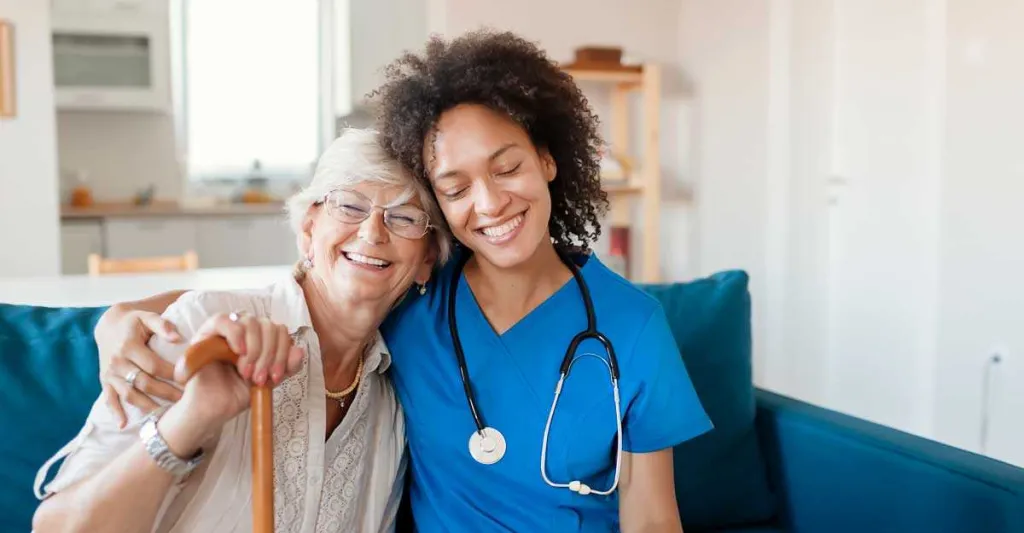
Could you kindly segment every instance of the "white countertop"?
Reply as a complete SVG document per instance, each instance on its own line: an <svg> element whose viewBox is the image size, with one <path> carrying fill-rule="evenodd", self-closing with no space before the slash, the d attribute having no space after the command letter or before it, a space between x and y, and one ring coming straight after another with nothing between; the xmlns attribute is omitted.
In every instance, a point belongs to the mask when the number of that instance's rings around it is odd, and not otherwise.
<svg viewBox="0 0 1024 533"><path fill-rule="evenodd" d="M209 268L188 272L174 272L150 274L124 274L93 277L82 275L24 278L0 278L0 303L26 304L57 307L75 307L104 306L123 301L140 299L170 290L230 290L262 287L275 282L290 274L292 270L291 264L281 266L230 268Z"/></svg>

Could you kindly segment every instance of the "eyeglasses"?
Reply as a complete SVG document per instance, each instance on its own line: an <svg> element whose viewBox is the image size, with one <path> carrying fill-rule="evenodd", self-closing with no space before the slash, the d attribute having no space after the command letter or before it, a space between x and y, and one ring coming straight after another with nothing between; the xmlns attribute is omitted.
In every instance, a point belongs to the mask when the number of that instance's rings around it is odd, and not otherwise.
<svg viewBox="0 0 1024 533"><path fill-rule="evenodd" d="M321 201L326 205L327 212L335 219L345 223L354 224L360 224L368 218L375 207L381 207L384 214L384 224L393 234L410 239L420 239L433 227L429 222L429 215L421 209L411 205L400 205L391 207L375 206L371 200L361 193L345 189L337 189L326 194Z"/></svg>

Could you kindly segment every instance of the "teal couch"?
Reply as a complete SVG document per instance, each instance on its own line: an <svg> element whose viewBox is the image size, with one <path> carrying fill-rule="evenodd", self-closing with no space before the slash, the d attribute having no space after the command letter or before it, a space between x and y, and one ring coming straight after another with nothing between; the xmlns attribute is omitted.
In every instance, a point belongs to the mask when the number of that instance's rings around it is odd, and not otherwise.
<svg viewBox="0 0 1024 533"><path fill-rule="evenodd" d="M687 533L699 531L825 533L908 532L951 533L1024 533L1024 470L1012 466L755 388L751 376L750 298L746 273L733 270L685 283L643 286L663 304L696 389L715 426L713 431L675 448L677 499ZM77 432L99 390L96 350L91 334L102 308L60 309L0 304L0 427L6 428L6 438L0 440L0 532L29 532L36 503L31 487L38 467Z"/></svg>

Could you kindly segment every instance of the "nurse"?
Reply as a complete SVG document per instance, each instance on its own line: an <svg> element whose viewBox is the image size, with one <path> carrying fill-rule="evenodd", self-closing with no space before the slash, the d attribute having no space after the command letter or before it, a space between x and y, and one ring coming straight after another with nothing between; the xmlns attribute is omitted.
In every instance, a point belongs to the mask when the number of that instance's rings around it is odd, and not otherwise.
<svg viewBox="0 0 1024 533"><path fill-rule="evenodd" d="M533 44L509 33L473 32L449 42L433 39L422 55L405 55L388 68L386 82L377 92L384 146L433 190L456 243L455 257L435 272L426 288L411 293L381 327L393 357L391 375L406 417L410 456L409 503L419 532L531 531L682 531L673 482L673 446L709 431L712 426L699 402L658 302L607 268L590 250L608 202L600 187L598 122L581 91ZM608 340L615 357L595 338L585 339L566 357L571 342L592 324ZM97 335L125 339L139 331L124 318ZM555 394L564 366L570 367L555 405ZM140 360L146 357L123 350L110 355Z"/></svg>

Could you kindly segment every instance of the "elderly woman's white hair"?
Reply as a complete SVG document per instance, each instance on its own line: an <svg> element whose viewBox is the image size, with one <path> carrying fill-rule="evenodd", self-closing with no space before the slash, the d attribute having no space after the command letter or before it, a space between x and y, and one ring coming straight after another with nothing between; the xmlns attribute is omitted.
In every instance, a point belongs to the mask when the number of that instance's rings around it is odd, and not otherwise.
<svg viewBox="0 0 1024 533"><path fill-rule="evenodd" d="M343 131L320 157L310 184L287 200L285 206L291 228L299 236L302 231L302 224L309 209L323 199L325 195L333 190L369 181L381 184L406 188L407 199L417 195L424 209L428 213L433 229L427 237L433 239L438 251L438 265L445 263L451 252L451 243L447 225L432 193L396 160L388 156L379 141L379 134L375 130L348 128Z"/></svg>

